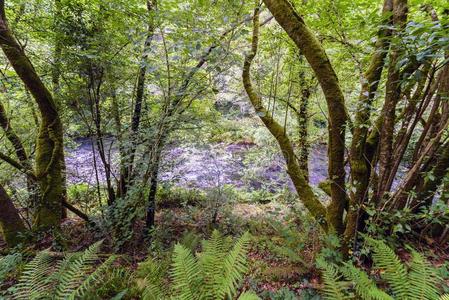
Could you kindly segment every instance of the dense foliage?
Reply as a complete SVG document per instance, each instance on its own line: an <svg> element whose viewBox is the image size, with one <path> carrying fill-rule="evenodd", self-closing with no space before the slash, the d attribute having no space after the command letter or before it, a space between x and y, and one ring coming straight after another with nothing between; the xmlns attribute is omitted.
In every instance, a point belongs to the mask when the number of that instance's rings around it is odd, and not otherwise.
<svg viewBox="0 0 449 300"><path fill-rule="evenodd" d="M443 0L127 0L0 0L0 267L0 298L35 299L298 299L315 299L321 295L330 299L436 299L449 291L449 226L449 4Z"/></svg>

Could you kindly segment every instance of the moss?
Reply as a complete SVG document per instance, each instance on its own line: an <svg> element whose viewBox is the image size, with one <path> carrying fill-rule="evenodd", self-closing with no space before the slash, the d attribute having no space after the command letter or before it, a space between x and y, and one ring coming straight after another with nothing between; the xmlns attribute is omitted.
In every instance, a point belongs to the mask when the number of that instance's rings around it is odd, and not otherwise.
<svg viewBox="0 0 449 300"><path fill-rule="evenodd" d="M294 42L304 55L312 68L319 82L325 96L329 113L329 179L332 179L331 190L332 200L328 208L327 217L329 222L337 232L343 231L343 215L346 204L345 175L344 163L345 145L345 138L346 124L348 120L348 116L339 82L335 72L321 44L289 2L285 0L264 0L264 2L277 21Z"/></svg>
<svg viewBox="0 0 449 300"><path fill-rule="evenodd" d="M38 75L32 64L24 52L23 48L18 44L7 25L4 10L4 5L0 6L1 11L0 26L0 45L7 58L20 78L32 95L38 105L41 115L42 122L40 127L36 145L36 165L35 169L37 181L40 189L39 193L39 197L34 218L34 225L38 228L46 228L59 226L63 213L62 202L65 198L64 156L63 149L63 132L62 125L53 97L44 84Z"/></svg>
<svg viewBox="0 0 449 300"><path fill-rule="evenodd" d="M63 172L63 154L62 129L58 120L52 124L47 124L43 122L41 126L36 146L36 173L40 190L39 200L35 212L33 226L41 228L46 228L58 226L62 217L62 200L65 199L65 182Z"/></svg>
<svg viewBox="0 0 449 300"><path fill-rule="evenodd" d="M17 210L14 206L12 201L5 190L1 184L0 186L0 232L2 235L8 246L14 247L22 242L24 238L24 234L26 230L24 224L19 215Z"/></svg>
<svg viewBox="0 0 449 300"><path fill-rule="evenodd" d="M324 206L319 200L308 183L303 172L300 167L296 158L295 152L291 142L286 134L284 127L279 124L263 106L261 97L256 93L252 85L250 74L251 64L257 52L258 43L259 21L259 6L257 0L253 21L253 35L251 52L245 58L242 75L243 84L249 98L259 117L266 127L277 141L281 150L287 166L287 171L294 185L300 200L316 220L320 223L324 230L328 230L328 224L326 218L326 210Z"/></svg>

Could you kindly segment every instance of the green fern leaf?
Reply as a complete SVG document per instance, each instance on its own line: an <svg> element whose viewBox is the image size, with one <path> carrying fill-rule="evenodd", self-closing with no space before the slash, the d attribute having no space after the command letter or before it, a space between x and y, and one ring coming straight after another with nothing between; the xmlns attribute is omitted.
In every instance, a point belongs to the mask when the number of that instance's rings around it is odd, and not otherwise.
<svg viewBox="0 0 449 300"><path fill-rule="evenodd" d="M191 300L200 299L198 291L199 291L201 279L201 276L198 263L196 259L188 249L181 245L177 244L174 249L173 257L172 270L173 288L178 294L177 299L184 300Z"/></svg>
<svg viewBox="0 0 449 300"><path fill-rule="evenodd" d="M9 273L15 270L20 263L22 262L22 257L21 253L14 253L0 258L0 283L2 283Z"/></svg>
<svg viewBox="0 0 449 300"><path fill-rule="evenodd" d="M438 294L438 290L436 287L439 280L434 269L426 259L419 253L415 251L411 251L412 259L410 267L409 278L410 285L409 286L409 295L410 299L421 300L435 300L439 298Z"/></svg>
<svg viewBox="0 0 449 300"><path fill-rule="evenodd" d="M347 299L344 292L345 290L343 283L340 281L341 277L338 272L337 268L333 265L328 263L322 259L317 259L317 265L322 271L322 277L324 285L323 290L323 295L325 299L332 300L343 300Z"/></svg>
<svg viewBox="0 0 449 300"><path fill-rule="evenodd" d="M148 258L147 260L139 265L138 272L145 277L145 287L142 294L143 300L156 300L163 299L166 292L162 278L166 272L161 263L156 261L152 258Z"/></svg>
<svg viewBox="0 0 449 300"><path fill-rule="evenodd" d="M230 298L232 298L236 292L238 286L247 270L247 261L246 256L250 238L247 232L239 238L234 245L232 249L225 258L223 264L223 273L221 279L221 284L216 291L217 299L224 299L226 295Z"/></svg>
<svg viewBox="0 0 449 300"><path fill-rule="evenodd" d="M114 256L110 256L108 259L99 266L98 266L94 272L87 276L79 286L75 289L72 292L66 299L70 300L79 299L90 289L97 283L98 283L102 276L115 260L117 258Z"/></svg>
<svg viewBox="0 0 449 300"><path fill-rule="evenodd" d="M355 289L357 293L362 299L367 300L393 300L393 298L378 288L374 282L370 279L366 273L360 270L351 264L347 262L341 270L345 277L352 282L353 282Z"/></svg>
<svg viewBox="0 0 449 300"><path fill-rule="evenodd" d="M202 273L204 280L202 287L202 292L204 299L220 299L217 293L222 288L222 284L224 261L226 254L225 248L229 248L225 245L225 241L222 235L216 230L214 230L210 239L202 241L202 250L201 254L198 254L200 269Z"/></svg>
<svg viewBox="0 0 449 300"><path fill-rule="evenodd" d="M381 276L387 281L391 288L396 298L403 300L409 299L409 287L408 276L406 268L392 249L385 244L384 242L375 240L367 237L366 241L373 251L373 258L376 268L380 269L383 273Z"/></svg>
<svg viewBox="0 0 449 300"><path fill-rule="evenodd" d="M61 264L66 265L64 272L62 272L60 277L59 282L56 288L56 294L57 298L61 299L65 299L70 297L77 289L82 283L84 278L92 271L94 265L98 260L98 253L100 246L102 242L101 241L92 245L81 254L77 258L73 260L73 256L71 255L65 258L68 262L64 262Z"/></svg>
<svg viewBox="0 0 449 300"><path fill-rule="evenodd" d="M19 283L16 285L17 291L15 295L15 299L24 299L28 300L41 299L48 299L48 292L53 287L54 283L51 279L50 275L54 269L54 258L47 249L38 253L35 258L26 265L19 280Z"/></svg>

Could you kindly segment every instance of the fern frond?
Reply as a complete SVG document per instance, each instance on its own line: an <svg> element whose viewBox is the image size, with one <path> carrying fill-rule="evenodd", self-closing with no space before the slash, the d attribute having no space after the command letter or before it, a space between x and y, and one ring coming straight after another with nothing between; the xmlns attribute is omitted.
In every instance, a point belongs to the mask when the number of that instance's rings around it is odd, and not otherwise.
<svg viewBox="0 0 449 300"><path fill-rule="evenodd" d="M160 262L156 262L153 258L148 258L145 262L141 263L138 270L141 274L145 276L144 282L145 286L142 293L143 300L156 300L163 299L166 292L162 279L165 273L166 273Z"/></svg>
<svg viewBox="0 0 449 300"><path fill-rule="evenodd" d="M38 253L35 258L26 265L19 280L19 282L16 286L17 290L15 296L16 299L24 299L28 300L35 299L44 299L48 296L48 292L54 284L49 275L51 274L54 268L54 258L47 249Z"/></svg>
<svg viewBox="0 0 449 300"><path fill-rule="evenodd" d="M338 272L337 268L333 265L327 262L323 259L317 259L317 265L322 271L322 277L324 285L323 290L323 295L325 299L332 300L343 300L347 299L344 292L345 288L343 284L340 280L342 276Z"/></svg>
<svg viewBox="0 0 449 300"><path fill-rule="evenodd" d="M210 239L202 241L202 251L199 255L198 253L200 269L203 275L204 281L202 288L202 293L204 294L206 299L219 299L219 298L216 292L222 287L223 270L226 253L225 248L228 248L224 245L225 241L222 235L216 230L214 230Z"/></svg>
<svg viewBox="0 0 449 300"><path fill-rule="evenodd" d="M409 289L409 295L410 299L423 300L434 300L438 299L438 289L436 288L438 281L438 277L434 269L426 259L419 253L413 250L411 253L412 257L411 266L410 264L409 280L410 284Z"/></svg>
<svg viewBox="0 0 449 300"><path fill-rule="evenodd" d="M172 270L173 287L179 294L177 299L184 300L190 300L199 299L199 285L201 281L201 274L199 269L199 265L196 259L188 249L178 243L174 248Z"/></svg>
<svg viewBox="0 0 449 300"><path fill-rule="evenodd" d="M15 254L11 254L1 257L0 258L0 284L2 283L5 278L10 272L14 271L17 267L22 261L22 257L21 253L13 253Z"/></svg>
<svg viewBox="0 0 449 300"><path fill-rule="evenodd" d="M87 276L77 288L73 290L69 296L63 299L71 300L83 298L83 295L97 283L98 283L101 278L103 275L115 260L116 258L115 256L111 256L99 266L97 267L95 271Z"/></svg>
<svg viewBox="0 0 449 300"><path fill-rule="evenodd" d="M56 288L56 296L61 299L65 299L71 296L77 289L80 286L87 274L91 272L93 268L93 265L97 262L98 258L98 253L100 246L102 242L101 241L92 245L81 254L76 259L72 260L72 255L64 259L70 261L61 263L66 264L66 268L64 272L62 272L58 284Z"/></svg>
<svg viewBox="0 0 449 300"><path fill-rule="evenodd" d="M251 292L245 292L239 296L238 300L260 300L260 298L255 294Z"/></svg>
<svg viewBox="0 0 449 300"><path fill-rule="evenodd" d="M152 283L154 282L147 281L145 282L146 286L142 293L142 299L145 300L155 300L164 299L164 293L159 285Z"/></svg>
<svg viewBox="0 0 449 300"><path fill-rule="evenodd" d="M250 238L249 234L250 233L246 232L237 240L232 249L225 258L223 264L223 271L221 279L221 285L217 289L215 293L217 297L216 299L224 299L226 295L230 298L232 298L236 291L238 286L247 270L247 261L246 256L249 244Z"/></svg>
<svg viewBox="0 0 449 300"><path fill-rule="evenodd" d="M367 274L349 263L346 263L341 270L344 276L354 284L355 289L357 293L362 299L367 300L393 300L393 298L383 291L379 289L373 281L369 278Z"/></svg>
<svg viewBox="0 0 449 300"><path fill-rule="evenodd" d="M440 296L439 300L449 300L449 294L445 294L441 296Z"/></svg>
<svg viewBox="0 0 449 300"><path fill-rule="evenodd" d="M380 275L387 281L391 288L396 298L405 300L409 298L409 291L407 271L405 266L400 260L393 250L389 247L382 241L377 241L373 239L367 237L366 240L368 244L373 251L373 257L374 263L376 268L380 269L384 273Z"/></svg>
<svg viewBox="0 0 449 300"><path fill-rule="evenodd" d="M198 245L200 241L200 237L192 231L187 231L189 232L184 233L179 243L185 247L193 252L196 248Z"/></svg>

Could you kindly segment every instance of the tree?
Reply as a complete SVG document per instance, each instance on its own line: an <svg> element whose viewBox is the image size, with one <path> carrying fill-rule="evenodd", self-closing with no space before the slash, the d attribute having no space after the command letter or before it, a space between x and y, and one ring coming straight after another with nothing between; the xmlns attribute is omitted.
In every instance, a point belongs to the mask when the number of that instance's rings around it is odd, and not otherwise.
<svg viewBox="0 0 449 300"><path fill-rule="evenodd" d="M4 239L9 246L13 247L17 245L23 241L24 236L26 229L22 220L20 217L18 212L9 196L2 185L0 185L0 231Z"/></svg>
<svg viewBox="0 0 449 300"><path fill-rule="evenodd" d="M36 150L35 167L36 177L39 187L39 197L34 218L34 225L39 228L46 228L59 226L63 214L62 201L66 198L65 179L63 174L64 166L63 137L63 131L62 124L55 103L51 94L45 86L36 72L31 62L26 55L23 48L17 41L12 34L8 26L5 13L5 0L0 1L0 45L6 57L7 57L14 69L34 98L39 108L41 115L41 122L38 136L36 144Z"/></svg>
<svg viewBox="0 0 449 300"><path fill-rule="evenodd" d="M301 200L309 211L322 225L323 229L334 231L344 237L346 252L358 229L362 231L366 217L365 208L371 201L379 212L385 210L396 211L421 203L440 186L441 181L432 179L421 182L419 175L426 172L435 172L440 177L447 173L444 136L448 125L448 112L439 95L447 93L445 74L447 66L446 54L438 47L447 42L444 38L444 31L434 34L443 37L437 42L423 41L424 47L416 49L417 53L407 53L409 48L417 47L413 42L409 43L404 32L414 31L413 23L407 24L408 3L402 0L384 1L382 13L382 21L368 68L363 74L354 125L349 118L340 83L332 65L320 41L288 0L263 0L266 6L279 24L304 55L312 68L322 90L328 106L329 126L329 167L330 203L325 207L316 196L300 170L293 145L286 134L286 130L264 108L262 97L255 92L250 79L251 63L257 51L259 28L258 16L259 6L257 1L253 22L253 35L251 51L246 57L243 69L243 83L249 98L262 121L278 142L285 159L288 171ZM412 133L419 134L412 166L396 190L392 191L393 181L397 179L398 167L411 143ZM385 95L382 109L378 118L372 121L373 99L377 96L387 56L388 60L388 73L385 79ZM345 160L345 128L351 124L352 141L348 157L350 171L350 193L346 193ZM420 119L425 116L422 130L416 131ZM431 9L432 22L439 23ZM434 153L439 159L433 158ZM420 191L417 197L415 191ZM432 204L427 200L427 206Z"/></svg>

